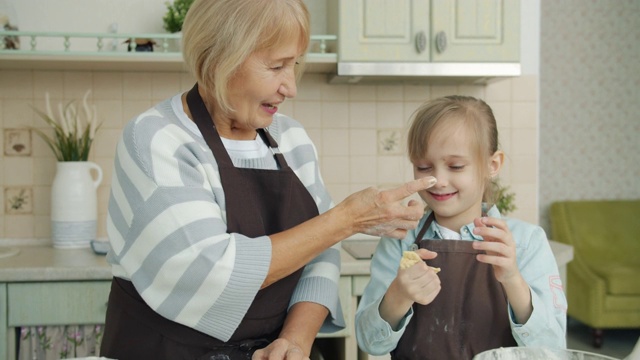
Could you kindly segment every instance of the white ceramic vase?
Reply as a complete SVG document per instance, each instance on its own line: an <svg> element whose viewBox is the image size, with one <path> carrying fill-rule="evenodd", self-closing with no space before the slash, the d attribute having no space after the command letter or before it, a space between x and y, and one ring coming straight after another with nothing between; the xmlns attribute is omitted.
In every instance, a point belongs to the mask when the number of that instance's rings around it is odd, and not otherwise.
<svg viewBox="0 0 640 360"><path fill-rule="evenodd" d="M66 162L58 162L56 174L52 184L51 195L51 228L53 247L58 248L85 248L90 246L90 241L96 239L97 233L97 189L102 180L102 169L96 164L89 161L70 161Z"/></svg>

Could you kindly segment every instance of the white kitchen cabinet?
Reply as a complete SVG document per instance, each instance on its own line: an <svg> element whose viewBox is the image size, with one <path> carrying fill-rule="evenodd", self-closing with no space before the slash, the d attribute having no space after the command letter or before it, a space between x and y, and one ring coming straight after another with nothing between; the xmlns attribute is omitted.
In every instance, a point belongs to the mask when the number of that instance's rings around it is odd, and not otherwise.
<svg viewBox="0 0 640 360"><path fill-rule="evenodd" d="M429 61L429 0L329 0L328 7L329 14L328 21L329 32L338 35L338 61ZM424 35L424 49L420 52L415 45L415 40L419 33Z"/></svg>
<svg viewBox="0 0 640 360"><path fill-rule="evenodd" d="M432 15L431 20L431 53L433 62L519 62L520 34L520 5L519 0L431 0ZM442 50L439 44L444 44Z"/></svg>
<svg viewBox="0 0 640 360"><path fill-rule="evenodd" d="M328 31L338 36L338 62L519 62L520 26L520 7L519 0L328 0Z"/></svg>

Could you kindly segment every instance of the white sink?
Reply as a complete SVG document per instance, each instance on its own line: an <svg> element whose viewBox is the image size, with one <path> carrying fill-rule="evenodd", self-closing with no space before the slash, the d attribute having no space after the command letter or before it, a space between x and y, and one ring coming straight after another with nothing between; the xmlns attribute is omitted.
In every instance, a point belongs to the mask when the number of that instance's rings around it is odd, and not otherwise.
<svg viewBox="0 0 640 360"><path fill-rule="evenodd" d="M15 247L12 247L0 246L0 259L5 258L11 257L17 255L20 251L20 249Z"/></svg>

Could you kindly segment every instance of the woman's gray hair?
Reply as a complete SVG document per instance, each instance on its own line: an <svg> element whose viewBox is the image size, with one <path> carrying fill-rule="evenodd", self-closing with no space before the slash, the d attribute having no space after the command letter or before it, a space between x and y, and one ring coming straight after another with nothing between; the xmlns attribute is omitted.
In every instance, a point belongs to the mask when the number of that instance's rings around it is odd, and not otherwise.
<svg viewBox="0 0 640 360"><path fill-rule="evenodd" d="M219 106L226 112L231 110L228 99L228 85L231 78L248 57L255 52L291 41L298 41L302 53L306 52L310 36L309 13L302 0L196 0L189 9L182 28L182 53L187 67L205 93L215 98ZM301 63L296 69L296 77L300 77L303 67Z"/></svg>

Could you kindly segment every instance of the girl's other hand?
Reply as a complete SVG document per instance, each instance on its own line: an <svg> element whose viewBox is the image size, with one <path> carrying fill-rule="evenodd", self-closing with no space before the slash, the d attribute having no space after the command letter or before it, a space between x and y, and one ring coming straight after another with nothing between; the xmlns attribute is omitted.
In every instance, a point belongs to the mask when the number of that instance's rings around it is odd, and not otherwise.
<svg viewBox="0 0 640 360"><path fill-rule="evenodd" d="M512 235L505 221L491 217L481 217L474 220L475 229L474 234L481 236L485 241L473 241L473 247L477 250L482 250L487 253L477 255L477 260L481 262L489 264L493 266L495 275L498 281L504 284L517 279L519 280L520 274L517 264L516 257L516 245Z"/></svg>

